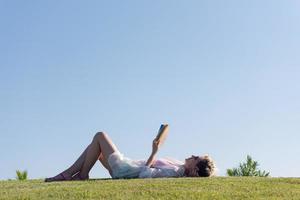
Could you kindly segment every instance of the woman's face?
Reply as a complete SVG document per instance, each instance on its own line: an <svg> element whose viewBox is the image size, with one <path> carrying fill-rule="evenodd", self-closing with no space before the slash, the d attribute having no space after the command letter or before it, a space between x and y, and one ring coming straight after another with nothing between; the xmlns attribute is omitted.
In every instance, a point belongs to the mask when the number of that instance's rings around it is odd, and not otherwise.
<svg viewBox="0 0 300 200"><path fill-rule="evenodd" d="M202 158L201 157L192 155L192 156L186 159L185 160L185 172L187 176L194 177L199 176L198 174L198 170L197 165L198 161Z"/></svg>

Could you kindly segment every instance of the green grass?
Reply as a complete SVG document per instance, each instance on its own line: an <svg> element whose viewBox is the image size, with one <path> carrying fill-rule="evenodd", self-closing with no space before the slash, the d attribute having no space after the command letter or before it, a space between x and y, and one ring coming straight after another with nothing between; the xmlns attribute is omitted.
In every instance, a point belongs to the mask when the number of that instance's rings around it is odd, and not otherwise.
<svg viewBox="0 0 300 200"><path fill-rule="evenodd" d="M215 178L176 178L154 179L109 180L98 180L66 182L45 183L41 180L17 181L0 181L0 199L40 199L93 199L182 199L247 199L300 199L300 178L271 178L237 177L217 177Z"/></svg>

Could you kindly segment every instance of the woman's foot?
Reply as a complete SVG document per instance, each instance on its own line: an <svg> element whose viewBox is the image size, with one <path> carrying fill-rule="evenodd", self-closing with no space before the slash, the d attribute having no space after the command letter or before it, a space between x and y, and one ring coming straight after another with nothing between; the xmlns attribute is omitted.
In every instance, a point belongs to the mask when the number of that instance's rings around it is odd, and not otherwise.
<svg viewBox="0 0 300 200"><path fill-rule="evenodd" d="M88 180L89 178L89 176L85 177L81 177L80 172L76 174L72 177L72 180L76 181L83 180Z"/></svg>
<svg viewBox="0 0 300 200"><path fill-rule="evenodd" d="M69 175L62 173L61 173L56 176L48 178L45 179L45 182L49 182L60 181L68 181L72 180L72 177Z"/></svg>

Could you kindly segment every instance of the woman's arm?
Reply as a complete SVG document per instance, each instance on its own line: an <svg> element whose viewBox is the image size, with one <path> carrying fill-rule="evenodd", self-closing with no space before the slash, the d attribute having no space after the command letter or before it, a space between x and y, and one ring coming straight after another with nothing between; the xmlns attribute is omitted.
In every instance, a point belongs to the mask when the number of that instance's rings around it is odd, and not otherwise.
<svg viewBox="0 0 300 200"><path fill-rule="evenodd" d="M155 139L154 138L152 145L152 152L146 163L147 164L145 165L150 167L153 163L155 156L158 150L159 144L159 142Z"/></svg>

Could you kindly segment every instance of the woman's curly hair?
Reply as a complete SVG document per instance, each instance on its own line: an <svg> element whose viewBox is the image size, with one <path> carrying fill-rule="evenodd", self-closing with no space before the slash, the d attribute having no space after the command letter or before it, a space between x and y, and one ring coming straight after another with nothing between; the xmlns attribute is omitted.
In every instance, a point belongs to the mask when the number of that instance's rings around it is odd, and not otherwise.
<svg viewBox="0 0 300 200"><path fill-rule="evenodd" d="M196 166L197 166L198 170L198 173L199 177L207 177L214 176L215 174L216 167L214 162L212 158L208 155L204 155L206 156L200 157L199 161Z"/></svg>

